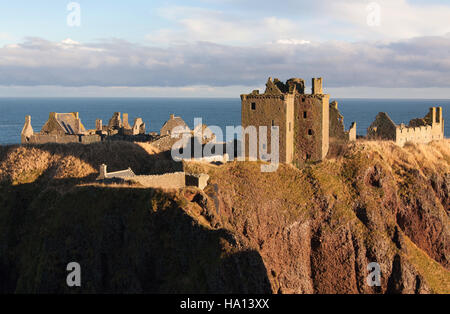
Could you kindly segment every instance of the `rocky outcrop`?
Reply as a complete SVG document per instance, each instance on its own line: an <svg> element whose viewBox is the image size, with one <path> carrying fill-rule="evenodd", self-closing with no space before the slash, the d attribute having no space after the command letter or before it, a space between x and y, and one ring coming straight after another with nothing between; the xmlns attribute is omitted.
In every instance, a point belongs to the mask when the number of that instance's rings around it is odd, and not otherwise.
<svg viewBox="0 0 450 314"><path fill-rule="evenodd" d="M402 148L391 143L359 142L352 144L339 157L300 169L281 164L277 172L260 173L260 164L237 162L220 166L185 163L184 170L193 173L208 173L211 179L204 191L190 187L176 192L128 187L109 187L86 184L88 178L96 176L94 163L98 162L99 151L108 150L103 146L83 146L77 157L93 169L79 174L65 146L48 148L47 168L32 169L33 163L24 159L40 154L27 152L38 148L0 148L0 233L6 236L0 238L0 292L73 293L65 284L67 262L80 262L83 272L82 287L74 292L223 293L450 293L449 239L449 205L450 150L448 140L424 145L407 145ZM116 153L111 164L130 163L130 152L135 151L133 161L136 172L142 172L139 160L147 160L146 167L157 159L148 158L140 147L126 153ZM381 270L381 287L367 285L368 263L377 262ZM13 163L20 155L22 163ZM50 174L58 167L58 176Z"/></svg>

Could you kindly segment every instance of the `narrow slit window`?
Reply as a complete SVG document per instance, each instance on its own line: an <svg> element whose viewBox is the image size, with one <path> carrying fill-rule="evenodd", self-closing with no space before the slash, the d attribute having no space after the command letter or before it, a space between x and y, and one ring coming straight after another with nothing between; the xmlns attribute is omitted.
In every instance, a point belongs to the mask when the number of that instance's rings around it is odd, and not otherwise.
<svg viewBox="0 0 450 314"><path fill-rule="evenodd" d="M303 118L306 119L307 117L307 111L304 111L303 114Z"/></svg>
<svg viewBox="0 0 450 314"><path fill-rule="evenodd" d="M252 102L254 103L251 103L251 110L256 110L256 103Z"/></svg>
<svg viewBox="0 0 450 314"><path fill-rule="evenodd" d="M275 126L275 123L273 119L271 123L272 127Z"/></svg>

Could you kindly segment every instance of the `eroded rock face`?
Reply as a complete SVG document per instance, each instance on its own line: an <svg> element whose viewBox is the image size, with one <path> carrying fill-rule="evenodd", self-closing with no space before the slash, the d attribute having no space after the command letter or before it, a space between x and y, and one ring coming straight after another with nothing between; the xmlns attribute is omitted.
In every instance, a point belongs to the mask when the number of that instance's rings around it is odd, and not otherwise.
<svg viewBox="0 0 450 314"><path fill-rule="evenodd" d="M411 293L450 292L449 255L449 149L447 143L399 147L392 144L355 144L348 149L346 155L301 169L281 165L275 173L260 173L260 164L239 162L197 170L211 175L205 191L189 188L176 192L165 192L145 189L78 186L75 177L83 175L70 166L64 153L57 159L48 159L61 175L51 176L49 170L42 174L37 173L25 183L13 185L3 181L0 190L0 233L6 236L0 238L0 292L68 292L65 282L67 261L77 261L84 266L84 284L80 292L218 293ZM372 287L367 284L368 264L378 262L381 272L381 285ZM11 173L10 151L0 151L0 174ZM185 164L185 170L195 173L194 165Z"/></svg>
<svg viewBox="0 0 450 314"><path fill-rule="evenodd" d="M234 172L239 174L227 180L225 174L213 177L214 189L210 189L208 194L214 200L223 225L248 239L248 244L260 253L268 270L273 293L426 293L438 291L449 291L449 256L448 179L449 175L447 162L423 169L417 164L391 160L372 151L364 151L342 160L343 164L327 163L294 173L287 169L281 169L277 178L257 174L249 167L237 165L227 171L228 176ZM367 265L372 262L379 263L382 275L380 287L369 287L366 282L368 274ZM291 202L298 197L296 189L302 190L299 194L305 194L299 203ZM242 184L249 176L253 180L249 187ZM439 274L429 274L434 267L439 268ZM255 198L256 202L242 201Z"/></svg>

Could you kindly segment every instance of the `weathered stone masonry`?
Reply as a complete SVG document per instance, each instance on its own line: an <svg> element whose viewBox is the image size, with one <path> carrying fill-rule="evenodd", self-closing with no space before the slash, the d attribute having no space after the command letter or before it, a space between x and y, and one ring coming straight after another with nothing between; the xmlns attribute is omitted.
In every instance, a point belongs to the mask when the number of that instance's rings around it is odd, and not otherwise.
<svg viewBox="0 0 450 314"><path fill-rule="evenodd" d="M116 182L125 182L138 183L144 187L153 188L179 189L188 186L196 187L203 190L207 185L210 176L206 174L190 174L183 172L166 173L161 175L136 175L129 167L128 169L114 172L108 172L106 164L101 164L99 171L100 173L97 180L105 183Z"/></svg>
<svg viewBox="0 0 450 314"><path fill-rule="evenodd" d="M77 143L88 144L118 137L122 140L135 139L139 136L145 136L145 125L141 118L136 118L132 127L128 124L128 114L124 113L122 123L121 113L116 112L110 120L107 126L104 126L102 120L96 119L96 128L92 130L86 130L80 119L78 112L66 113L61 113L51 112L47 121L44 125L39 133L34 133L31 123L31 116L26 116L24 126L21 133L21 142L24 144L64 143Z"/></svg>
<svg viewBox="0 0 450 314"><path fill-rule="evenodd" d="M407 142L418 143L428 143L434 140L439 140L444 138L444 120L442 114L442 107L431 107L427 115L423 118L414 119L410 121L408 127L403 124L396 125L386 113L381 112L376 116L375 120L367 130L367 136L369 139L380 140L393 140L397 145L402 146Z"/></svg>
<svg viewBox="0 0 450 314"><path fill-rule="evenodd" d="M354 123L349 131L344 131L343 119L337 108L337 102L330 110L329 95L323 93L322 78L312 78L312 94L305 94L305 84L303 79L293 78L284 83L276 79L268 78L264 94L260 94L257 90L245 95L241 95L242 109L242 125L244 129L250 126L255 126L258 131L259 126L266 126L268 130L267 150L270 154L270 126L279 126L280 142L279 146L280 162L287 163L297 163L301 164L307 161L316 161L324 159L329 149L330 138L336 138L342 141L356 140L356 124ZM243 139L247 145L249 141L248 134L243 134ZM245 146L245 155L249 155L249 145ZM329 115L331 109L333 114Z"/></svg>

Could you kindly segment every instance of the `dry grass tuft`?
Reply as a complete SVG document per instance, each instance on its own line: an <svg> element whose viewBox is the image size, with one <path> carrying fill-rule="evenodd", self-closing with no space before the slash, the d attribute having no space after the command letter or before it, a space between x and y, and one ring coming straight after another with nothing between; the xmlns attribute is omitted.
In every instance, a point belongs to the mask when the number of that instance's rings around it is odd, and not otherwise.
<svg viewBox="0 0 450 314"><path fill-rule="evenodd" d="M113 142L86 144L56 144L0 146L0 182L8 182L15 184L31 183L39 179L55 179L82 178L97 175L99 166L103 163L108 164L108 171L116 171L130 167L138 174L151 173L159 169L170 170L174 165L165 155L160 153L156 148L147 143Z"/></svg>

